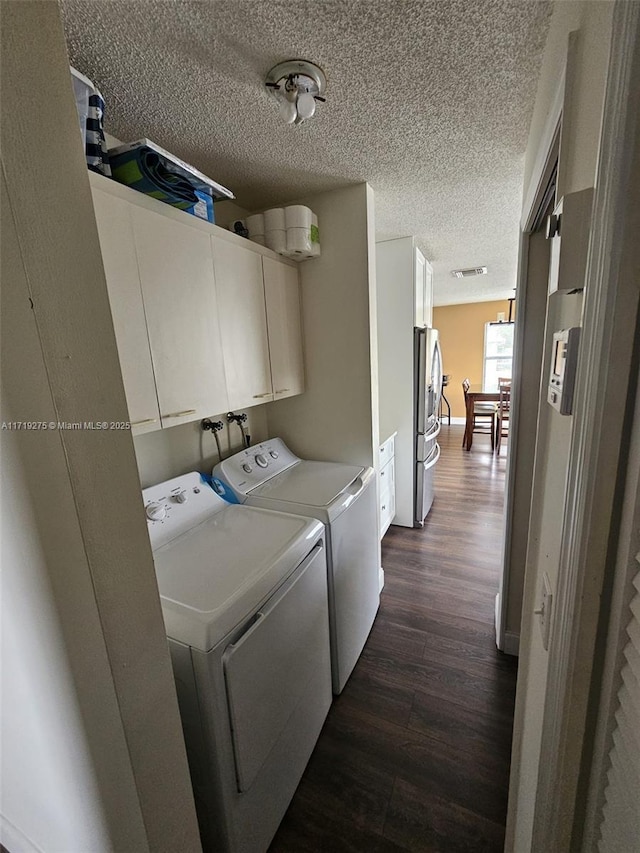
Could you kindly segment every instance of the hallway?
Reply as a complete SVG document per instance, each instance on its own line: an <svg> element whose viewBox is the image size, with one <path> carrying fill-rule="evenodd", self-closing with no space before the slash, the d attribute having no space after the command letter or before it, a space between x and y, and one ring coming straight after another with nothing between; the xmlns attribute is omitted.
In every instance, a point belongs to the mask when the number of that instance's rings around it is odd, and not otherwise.
<svg viewBox="0 0 640 853"><path fill-rule="evenodd" d="M463 426L443 426L440 438L442 454L437 470L436 499L422 531L392 526L383 541L384 588L379 613L363 653L343 693L335 700L303 779L270 849L271 853L423 851L439 853L499 853L503 848L517 660L497 652L494 639L494 601L498 584L506 446L498 460L490 454L487 437L479 437L469 454L461 450Z"/></svg>

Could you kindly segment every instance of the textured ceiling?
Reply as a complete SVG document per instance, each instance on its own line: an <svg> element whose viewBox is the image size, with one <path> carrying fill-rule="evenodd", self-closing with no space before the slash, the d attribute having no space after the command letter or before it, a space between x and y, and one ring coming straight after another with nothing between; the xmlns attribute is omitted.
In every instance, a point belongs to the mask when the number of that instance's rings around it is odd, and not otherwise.
<svg viewBox="0 0 640 853"><path fill-rule="evenodd" d="M258 209L352 182L368 181L375 190L377 239L414 234L435 269L435 304L498 299L514 295L524 153L551 4L540 0L241 0L61 0L71 63L95 82L107 102L106 129L125 142L147 136L233 190L242 207ZM277 61L302 57L320 64L327 74L327 103L319 106L315 118L299 127L285 125L263 85L265 74ZM450 276L451 269L479 265L489 266L488 276L460 281Z"/></svg>

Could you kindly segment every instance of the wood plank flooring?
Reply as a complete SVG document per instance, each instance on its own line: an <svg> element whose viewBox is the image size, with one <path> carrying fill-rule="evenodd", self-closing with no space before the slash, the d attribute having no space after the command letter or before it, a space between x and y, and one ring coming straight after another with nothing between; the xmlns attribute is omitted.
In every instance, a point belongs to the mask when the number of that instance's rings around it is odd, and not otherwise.
<svg viewBox="0 0 640 853"><path fill-rule="evenodd" d="M272 844L270 852L387 853L418 850L427 853L496 853L503 850L517 660L497 652L494 639L494 601L498 583L506 449L498 459L490 453L489 437L477 436L470 453L461 449L463 426L443 427L440 440L443 454L437 468L436 499L423 529L391 527L383 542L384 587L379 613L361 658L342 694L336 698L298 790Z"/></svg>

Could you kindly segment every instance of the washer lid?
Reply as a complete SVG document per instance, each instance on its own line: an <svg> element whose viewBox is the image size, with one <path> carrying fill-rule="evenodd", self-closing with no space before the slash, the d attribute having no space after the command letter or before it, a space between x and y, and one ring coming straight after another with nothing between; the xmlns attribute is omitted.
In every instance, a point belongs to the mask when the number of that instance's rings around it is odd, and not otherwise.
<svg viewBox="0 0 640 853"><path fill-rule="evenodd" d="M258 497L321 508L327 508L352 483L364 473L365 468L339 463L308 461L301 461L248 492L251 497Z"/></svg>
<svg viewBox="0 0 640 853"><path fill-rule="evenodd" d="M189 530L154 552L154 559L167 635L171 638L207 652L252 613L273 590L307 555L323 528L319 521L246 506L228 506L197 526Z"/></svg>

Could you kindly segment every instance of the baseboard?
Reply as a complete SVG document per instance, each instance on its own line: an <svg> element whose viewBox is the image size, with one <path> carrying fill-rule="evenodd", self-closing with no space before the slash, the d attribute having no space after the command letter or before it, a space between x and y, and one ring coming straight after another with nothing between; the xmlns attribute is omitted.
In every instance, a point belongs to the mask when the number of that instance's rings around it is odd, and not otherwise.
<svg viewBox="0 0 640 853"><path fill-rule="evenodd" d="M506 631L504 639L504 647L502 651L506 654L514 656L519 656L519 633L511 632Z"/></svg>
<svg viewBox="0 0 640 853"><path fill-rule="evenodd" d="M379 569L379 592L381 592L384 586L384 570L381 566Z"/></svg>
<svg viewBox="0 0 640 853"><path fill-rule="evenodd" d="M466 425L466 418L462 417L451 417L451 425ZM449 420L447 416L443 416L441 419L441 425L446 427L449 423Z"/></svg>
<svg viewBox="0 0 640 853"><path fill-rule="evenodd" d="M506 654L517 656L519 655L519 634L514 632L505 631L502 647L498 641L499 636L500 614L500 591L495 595L494 615L495 623L494 623L497 648Z"/></svg>

